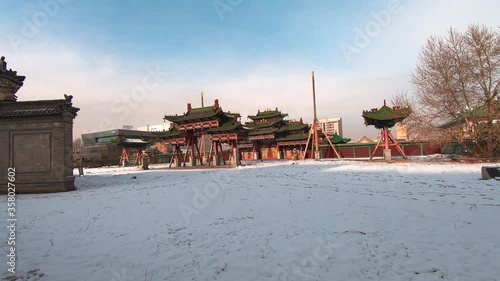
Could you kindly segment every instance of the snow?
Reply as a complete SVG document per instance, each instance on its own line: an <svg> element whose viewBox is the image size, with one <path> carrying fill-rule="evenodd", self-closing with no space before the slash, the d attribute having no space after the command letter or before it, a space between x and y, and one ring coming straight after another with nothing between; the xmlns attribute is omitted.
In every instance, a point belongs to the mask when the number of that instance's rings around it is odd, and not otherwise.
<svg viewBox="0 0 500 281"><path fill-rule="evenodd" d="M499 280L500 262L500 182L479 180L481 164L458 164L428 157L412 161L391 163L360 161L285 161L253 162L246 166L233 169L187 170L169 170L164 166L151 165L151 171L139 171L136 167L87 169L85 176L76 178L77 191L57 194L23 195L18 196L18 275L25 280L72 280L121 281L164 280L490 280ZM7 277L7 264L2 262L0 268ZM2 242L1 253L7 253L7 245ZM6 197L1 197L0 205L6 206ZM1 219L6 222L6 212L1 212Z"/></svg>

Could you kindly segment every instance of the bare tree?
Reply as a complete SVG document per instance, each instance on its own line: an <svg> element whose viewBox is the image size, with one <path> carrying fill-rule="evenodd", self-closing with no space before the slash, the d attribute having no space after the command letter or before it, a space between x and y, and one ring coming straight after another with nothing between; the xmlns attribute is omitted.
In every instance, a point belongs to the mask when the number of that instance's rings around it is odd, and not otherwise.
<svg viewBox="0 0 500 281"><path fill-rule="evenodd" d="M82 139L80 138L78 138L73 141L73 152L80 152L83 145L82 143Z"/></svg>
<svg viewBox="0 0 500 281"><path fill-rule="evenodd" d="M446 38L431 37L421 52L419 58L420 62L412 75L411 81L416 91L414 101L409 101L406 94L398 94L394 99L400 99L412 103L414 112L407 122L412 123L412 130L418 131L421 137L443 142L448 141L455 141L465 145L473 145L474 156L485 157L493 157L498 154L500 147L500 110L499 94L500 90L500 32L483 26L472 25L463 33L450 29Z"/></svg>

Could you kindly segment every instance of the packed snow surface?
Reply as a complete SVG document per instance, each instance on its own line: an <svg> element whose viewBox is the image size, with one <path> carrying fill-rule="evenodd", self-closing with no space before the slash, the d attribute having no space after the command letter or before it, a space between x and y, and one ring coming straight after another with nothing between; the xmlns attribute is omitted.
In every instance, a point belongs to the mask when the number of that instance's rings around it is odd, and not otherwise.
<svg viewBox="0 0 500 281"><path fill-rule="evenodd" d="M153 166L151 171L139 171L136 167L87 169L85 176L76 178L77 191L57 194L19 195L17 203L17 280L81 281L216 280L329 280L457 280L500 280L500 181L479 181L481 164L464 164L430 161L426 159L392 163L349 161L290 161L256 162L234 169L184 170L170 170L163 166ZM4 280L16 280L7 272L6 255L0 267ZM5 209L0 218L7 222L7 198L2 196L0 202ZM0 246L1 253L8 253L6 242Z"/></svg>

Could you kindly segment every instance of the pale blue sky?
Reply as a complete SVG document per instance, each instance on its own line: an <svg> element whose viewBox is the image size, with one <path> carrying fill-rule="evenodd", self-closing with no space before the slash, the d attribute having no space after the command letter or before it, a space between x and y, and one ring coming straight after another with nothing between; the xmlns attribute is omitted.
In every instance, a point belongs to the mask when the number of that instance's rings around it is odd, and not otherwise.
<svg viewBox="0 0 500 281"><path fill-rule="evenodd" d="M187 101L198 107L200 91L204 91L207 104L218 98L224 109L239 112L244 116L255 113L259 109L279 107L295 119L303 118L308 122L312 117L310 71L316 70L319 118L343 117L345 137L377 136L376 130L364 126L360 111L381 105L399 90L412 88L408 82L410 73L417 63L418 53L428 37L435 34L443 35L450 26L462 30L474 22L497 28L500 23L497 16L500 6L499 1L406 1L318 1L290 0L286 1L252 0L122 1L42 0L38 1L0 1L0 31L5 37L0 43L0 54L6 56L10 67L27 76L25 86L18 94L20 100L62 98L63 94L74 94L74 104L82 109L75 121L75 135L130 124L136 126L161 123L164 113L184 113ZM146 90L144 96L135 99L130 95L141 86L154 67L168 73ZM346 57L346 45L356 52Z"/></svg>

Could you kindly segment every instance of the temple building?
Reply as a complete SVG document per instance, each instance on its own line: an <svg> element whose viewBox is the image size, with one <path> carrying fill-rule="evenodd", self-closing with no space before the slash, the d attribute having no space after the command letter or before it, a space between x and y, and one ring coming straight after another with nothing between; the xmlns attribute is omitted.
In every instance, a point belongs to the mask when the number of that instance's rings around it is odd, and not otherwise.
<svg viewBox="0 0 500 281"><path fill-rule="evenodd" d="M296 121L284 120L289 114L283 113L276 108L275 110L258 111L257 115L247 117L253 121L245 123L245 127L249 130L248 135L248 139L239 143L238 146L240 148L243 160L290 159L297 159L300 155L307 142L309 129L309 125L305 124L302 120Z"/></svg>
<svg viewBox="0 0 500 281"><path fill-rule="evenodd" d="M188 103L186 112L180 115L166 115L163 119L174 123L173 128L167 131L154 133L163 140L163 143L174 147L174 155L170 164L175 164L176 167L185 166L189 159L189 166L204 165L205 162L210 166L211 162L215 167L221 164L226 164L223 154L222 143L230 144L229 165L234 166L240 165L241 160L237 145L238 142L246 139L246 131L238 119L241 116L237 113L224 112L216 99L213 106L194 108ZM208 141L212 144L208 150L204 144ZM181 146L186 147L185 151L181 151Z"/></svg>
<svg viewBox="0 0 500 281"><path fill-rule="evenodd" d="M67 191L75 189L73 171L72 147L73 143L73 121L79 109L72 106L72 96L65 95L63 99L27 101L17 101L16 93L23 85L25 77L18 75L16 71L7 68L7 64L4 57L1 57L0 68L0 178L7 179L8 168L15 168L15 193L34 193ZM0 191L5 194L8 189L6 181L0 183Z"/></svg>
<svg viewBox="0 0 500 281"><path fill-rule="evenodd" d="M118 138L112 141L120 147L122 152L120 158L120 165L124 167L130 165L130 154L133 154L135 158L135 162L134 165L140 165L142 170L147 170L149 162L148 163L148 158L144 157L146 149L154 142L151 140L147 140L143 138L128 138L123 135Z"/></svg>
<svg viewBox="0 0 500 281"><path fill-rule="evenodd" d="M123 137L130 139L142 139L148 141L154 141L154 136L149 132L136 130L122 129L115 129L110 130L81 134L82 144L81 150L73 154L75 165L85 167L92 167L107 166L123 164L123 148L116 144L119 139Z"/></svg>

